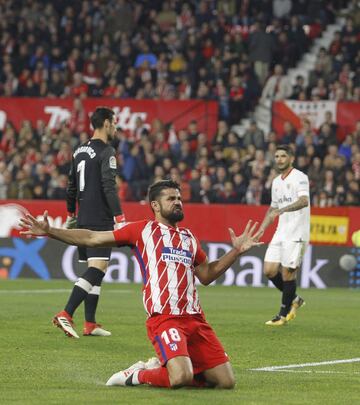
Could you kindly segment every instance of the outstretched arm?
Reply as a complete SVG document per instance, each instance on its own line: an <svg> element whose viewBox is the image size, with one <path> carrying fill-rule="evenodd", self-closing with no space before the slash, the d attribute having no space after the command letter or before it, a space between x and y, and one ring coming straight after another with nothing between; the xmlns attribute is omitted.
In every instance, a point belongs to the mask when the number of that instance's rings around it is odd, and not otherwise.
<svg viewBox="0 0 360 405"><path fill-rule="evenodd" d="M84 229L63 229L50 227L47 217L48 217L48 212L44 211L44 221L39 221L31 215L27 213L26 217L20 220L20 225L25 229L19 233L24 235L39 236L47 236L53 239L59 240L68 244L80 246L93 247L108 247L117 246L114 236L112 231L92 231Z"/></svg>
<svg viewBox="0 0 360 405"><path fill-rule="evenodd" d="M270 206L266 214L262 223L259 228L258 233L257 231L256 237L259 239L263 234L266 229L270 224L274 222L275 218L279 215L280 215L280 210L276 208Z"/></svg>
<svg viewBox="0 0 360 405"><path fill-rule="evenodd" d="M259 242L255 237L255 231L258 223L252 224L251 219L247 224L247 225L244 231L240 236L236 236L233 230L229 228L233 248L219 259L209 263L207 259L201 264L195 268L195 275L204 286L209 284L221 276L235 261L241 254L247 251L252 247L261 245L264 242Z"/></svg>

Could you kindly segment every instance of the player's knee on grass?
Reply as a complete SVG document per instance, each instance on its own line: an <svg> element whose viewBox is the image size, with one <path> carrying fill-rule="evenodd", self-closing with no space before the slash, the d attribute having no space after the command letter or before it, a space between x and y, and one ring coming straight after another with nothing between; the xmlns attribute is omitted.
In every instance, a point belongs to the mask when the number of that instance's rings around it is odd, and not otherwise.
<svg viewBox="0 0 360 405"><path fill-rule="evenodd" d="M224 389L233 389L236 383L233 371L231 364L227 362L211 369L205 371L204 376L207 383L211 386L215 388Z"/></svg>
<svg viewBox="0 0 360 405"><path fill-rule="evenodd" d="M227 372L229 373L223 373L217 377L217 381L214 381L213 383L215 388L217 388L231 390L235 387L236 381L235 383L235 378L233 373Z"/></svg>
<svg viewBox="0 0 360 405"><path fill-rule="evenodd" d="M215 386L215 388L224 389L233 389L235 386L236 382L234 376L226 376L225 378L221 378Z"/></svg>
<svg viewBox="0 0 360 405"><path fill-rule="evenodd" d="M188 386L192 385L193 380L194 376L192 372L188 370L183 369L176 373L169 373L169 379L171 388L179 388L184 386Z"/></svg>
<svg viewBox="0 0 360 405"><path fill-rule="evenodd" d="M182 387L187 385L191 385L194 377L192 364L189 358L185 356L178 356L168 361L167 366L168 373L169 377L170 387L175 388Z"/></svg>

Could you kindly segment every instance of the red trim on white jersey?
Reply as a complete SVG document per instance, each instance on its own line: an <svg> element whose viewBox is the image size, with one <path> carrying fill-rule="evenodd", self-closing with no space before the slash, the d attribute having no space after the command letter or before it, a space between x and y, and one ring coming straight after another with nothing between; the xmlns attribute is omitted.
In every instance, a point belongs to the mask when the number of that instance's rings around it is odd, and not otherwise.
<svg viewBox="0 0 360 405"><path fill-rule="evenodd" d="M202 313L195 284L194 268L205 260L206 254L202 249L198 240L187 228L170 227L156 221L142 221L138 222L128 223L123 227L113 232L115 238L119 245L132 245L136 250L136 255L143 273L144 282L143 293L143 301L145 309L149 316L156 314L166 314L177 315Z"/></svg>
<svg viewBox="0 0 360 405"><path fill-rule="evenodd" d="M281 179L284 180L287 178L294 168L292 167L285 175L281 175Z"/></svg>

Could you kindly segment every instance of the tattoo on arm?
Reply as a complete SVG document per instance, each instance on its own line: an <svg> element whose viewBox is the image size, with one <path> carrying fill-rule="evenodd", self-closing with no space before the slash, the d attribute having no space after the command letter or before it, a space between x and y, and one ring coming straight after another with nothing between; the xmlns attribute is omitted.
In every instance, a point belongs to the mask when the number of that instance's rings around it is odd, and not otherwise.
<svg viewBox="0 0 360 405"><path fill-rule="evenodd" d="M270 219L270 213L277 209L271 206L270 206L261 225L260 228L260 229L264 230L269 226L272 221Z"/></svg>
<svg viewBox="0 0 360 405"><path fill-rule="evenodd" d="M299 210L309 205L308 197L306 196L301 196L297 201L290 205L281 209L281 212L291 212Z"/></svg>

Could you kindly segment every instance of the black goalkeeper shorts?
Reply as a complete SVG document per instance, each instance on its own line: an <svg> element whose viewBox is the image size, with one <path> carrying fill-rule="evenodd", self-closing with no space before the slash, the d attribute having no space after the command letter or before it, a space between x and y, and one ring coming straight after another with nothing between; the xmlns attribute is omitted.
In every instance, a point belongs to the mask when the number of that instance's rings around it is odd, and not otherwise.
<svg viewBox="0 0 360 405"><path fill-rule="evenodd" d="M96 248L78 247L78 262L86 262L91 259L109 261L111 257L112 248L107 247L101 248ZM114 226L110 225L108 226L78 226L79 229L88 229L98 231L112 231Z"/></svg>

